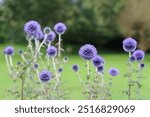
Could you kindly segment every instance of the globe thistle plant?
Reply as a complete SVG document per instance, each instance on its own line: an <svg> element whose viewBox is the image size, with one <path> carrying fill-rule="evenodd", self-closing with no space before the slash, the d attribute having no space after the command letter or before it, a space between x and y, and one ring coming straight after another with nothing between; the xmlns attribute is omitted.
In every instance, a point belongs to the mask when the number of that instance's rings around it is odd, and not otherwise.
<svg viewBox="0 0 150 117"><path fill-rule="evenodd" d="M65 24L61 22L59 22L54 25L54 29L55 31L58 35L59 36L57 46L58 44L58 57L62 56L61 55L61 51L65 51L61 48L61 44L62 38L61 40L61 35L64 34L67 28Z"/></svg>

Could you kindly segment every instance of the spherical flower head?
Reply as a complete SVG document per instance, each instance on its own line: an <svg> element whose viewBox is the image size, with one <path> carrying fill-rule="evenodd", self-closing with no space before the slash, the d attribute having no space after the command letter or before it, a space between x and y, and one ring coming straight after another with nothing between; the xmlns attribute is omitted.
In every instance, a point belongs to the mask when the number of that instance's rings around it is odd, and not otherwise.
<svg viewBox="0 0 150 117"><path fill-rule="evenodd" d="M143 64L142 62L140 65L140 68L144 68L145 66L144 62Z"/></svg>
<svg viewBox="0 0 150 117"><path fill-rule="evenodd" d="M98 67L97 68L97 72L99 72L103 73L104 71L104 66L102 65Z"/></svg>
<svg viewBox="0 0 150 117"><path fill-rule="evenodd" d="M110 68L109 71L108 71L111 76L113 76L113 77L118 75L119 74L119 70L115 68Z"/></svg>
<svg viewBox="0 0 150 117"><path fill-rule="evenodd" d="M79 51L79 55L84 59L86 60L90 60L94 58L97 54L97 50L96 49L93 45L87 44L83 46L82 46Z"/></svg>
<svg viewBox="0 0 150 117"><path fill-rule="evenodd" d="M7 46L4 50L4 54L11 56L14 54L14 48L11 46Z"/></svg>
<svg viewBox="0 0 150 117"><path fill-rule="evenodd" d="M63 59L63 61L65 64L68 60L68 57L66 55Z"/></svg>
<svg viewBox="0 0 150 117"><path fill-rule="evenodd" d="M67 28L65 24L61 22L58 23L54 25L54 29L57 34L64 34Z"/></svg>
<svg viewBox="0 0 150 117"><path fill-rule="evenodd" d="M23 50L21 49L19 49L18 52L21 56L23 54Z"/></svg>
<svg viewBox="0 0 150 117"><path fill-rule="evenodd" d="M97 67L98 67L104 64L104 59L100 56L95 56L92 60L94 66Z"/></svg>
<svg viewBox="0 0 150 117"><path fill-rule="evenodd" d="M39 31L36 36L38 38L36 39L40 41L43 40L44 36L44 33L41 31Z"/></svg>
<svg viewBox="0 0 150 117"><path fill-rule="evenodd" d="M126 38L123 42L123 47L124 51L128 52L132 52L135 51L136 47L137 47L137 43L135 39L130 38Z"/></svg>
<svg viewBox="0 0 150 117"><path fill-rule="evenodd" d="M51 57L56 57L57 53L57 48L53 46L49 46L51 47L48 47L46 51L48 56Z"/></svg>
<svg viewBox="0 0 150 117"><path fill-rule="evenodd" d="M58 70L59 73L63 72L63 70L64 69L60 68Z"/></svg>
<svg viewBox="0 0 150 117"><path fill-rule="evenodd" d="M53 42L55 40L56 36L55 32L51 31L47 36L46 41L51 42Z"/></svg>
<svg viewBox="0 0 150 117"><path fill-rule="evenodd" d="M28 35L32 35L36 36L38 33L39 32L41 31L41 27L39 23L36 21L32 20L28 22L24 25L24 30Z"/></svg>
<svg viewBox="0 0 150 117"><path fill-rule="evenodd" d="M144 51L140 50L137 50L133 52L133 57L134 55L137 61L142 61L143 60L145 55Z"/></svg>
<svg viewBox="0 0 150 117"><path fill-rule="evenodd" d="M79 66L76 64L75 63L72 67L73 71L77 72L79 70Z"/></svg>
<svg viewBox="0 0 150 117"><path fill-rule="evenodd" d="M132 63L133 62L136 60L135 56L131 55L133 56L129 57L129 59Z"/></svg>
<svg viewBox="0 0 150 117"><path fill-rule="evenodd" d="M52 77L52 73L47 70L44 70L40 72L39 77L41 81L45 83L49 82Z"/></svg>
<svg viewBox="0 0 150 117"><path fill-rule="evenodd" d="M34 67L33 65L34 69L38 69L39 65L36 63L35 65L34 63Z"/></svg>

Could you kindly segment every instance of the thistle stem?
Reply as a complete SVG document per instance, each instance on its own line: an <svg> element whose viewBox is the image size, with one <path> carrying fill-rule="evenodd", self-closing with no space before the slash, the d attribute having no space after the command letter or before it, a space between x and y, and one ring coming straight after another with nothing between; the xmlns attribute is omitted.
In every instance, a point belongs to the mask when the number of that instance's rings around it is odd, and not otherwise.
<svg viewBox="0 0 150 117"><path fill-rule="evenodd" d="M40 44L38 49L37 50L37 51L34 56L33 59L34 62L36 62L37 56L39 53L41 49L41 48L46 40L47 36L47 34L46 34L44 39L41 44Z"/></svg>
<svg viewBox="0 0 150 117"><path fill-rule="evenodd" d="M138 63L138 74L137 87L137 98L139 101L141 93L140 91L140 87L141 77L141 70L140 63Z"/></svg>
<svg viewBox="0 0 150 117"><path fill-rule="evenodd" d="M21 100L24 100L24 85L25 81L23 77L21 80Z"/></svg>
<svg viewBox="0 0 150 117"><path fill-rule="evenodd" d="M76 74L80 82L87 91L90 91L88 89L85 85L80 76L78 72Z"/></svg>
<svg viewBox="0 0 150 117"><path fill-rule="evenodd" d="M128 74L129 74L128 77L128 100L131 100L131 85L132 77L131 79L132 71L132 67L130 59L128 62L129 62L128 65L129 63L128 67L128 71L129 69ZM131 52L129 52L129 57L131 57Z"/></svg>
<svg viewBox="0 0 150 117"><path fill-rule="evenodd" d="M61 34L59 34L58 45L58 57L62 56L61 55Z"/></svg>
<svg viewBox="0 0 150 117"><path fill-rule="evenodd" d="M5 55L5 58L7 66L9 73L11 73L10 68L8 57L9 56Z"/></svg>
<svg viewBox="0 0 150 117"><path fill-rule="evenodd" d="M9 56L10 66L12 70L13 65L12 58L12 56Z"/></svg>
<svg viewBox="0 0 150 117"><path fill-rule="evenodd" d="M53 91L55 91L59 83L59 79L56 67L55 60L56 59L52 58L53 67L55 72L56 79L56 83Z"/></svg>

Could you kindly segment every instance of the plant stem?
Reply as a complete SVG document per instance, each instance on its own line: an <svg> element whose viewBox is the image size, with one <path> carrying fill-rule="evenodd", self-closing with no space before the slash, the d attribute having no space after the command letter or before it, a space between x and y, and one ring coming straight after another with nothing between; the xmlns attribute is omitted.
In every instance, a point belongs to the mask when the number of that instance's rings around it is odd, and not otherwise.
<svg viewBox="0 0 150 117"><path fill-rule="evenodd" d="M58 57L62 56L61 55L61 34L59 34L58 45Z"/></svg>
<svg viewBox="0 0 150 117"><path fill-rule="evenodd" d="M24 100L24 85L25 81L23 77L21 80L21 100Z"/></svg>
<svg viewBox="0 0 150 117"><path fill-rule="evenodd" d="M87 65L86 63L87 71L87 83L89 90L90 95L90 99L94 98L93 97L93 95L91 91L92 89L91 90L90 79L90 70L89 61L87 59Z"/></svg>
<svg viewBox="0 0 150 117"><path fill-rule="evenodd" d="M85 90L89 91L87 87L85 85L80 76L78 72L76 72L78 78L80 82L83 86L85 89Z"/></svg>
<svg viewBox="0 0 150 117"><path fill-rule="evenodd" d="M129 59L128 63L129 61L128 66L128 71L129 69L128 74L128 100L131 100L131 84L132 78L131 77L132 73L131 69L132 71L131 61ZM131 57L131 52L129 52L129 57Z"/></svg>
<svg viewBox="0 0 150 117"><path fill-rule="evenodd" d="M140 90L141 85L140 87L141 77L141 70L140 63L138 63L138 73L137 86L137 98L139 101L141 93Z"/></svg>
<svg viewBox="0 0 150 117"><path fill-rule="evenodd" d="M59 79L56 67L55 60L56 59L52 58L53 67L55 72L56 79L56 83L53 91L55 91L59 83Z"/></svg>
<svg viewBox="0 0 150 117"><path fill-rule="evenodd" d="M33 60L33 63L35 63L37 59L37 55L38 55L41 49L41 48L46 40L47 36L47 34L46 34L44 39L40 45L39 46L39 47L36 52L32 60Z"/></svg>

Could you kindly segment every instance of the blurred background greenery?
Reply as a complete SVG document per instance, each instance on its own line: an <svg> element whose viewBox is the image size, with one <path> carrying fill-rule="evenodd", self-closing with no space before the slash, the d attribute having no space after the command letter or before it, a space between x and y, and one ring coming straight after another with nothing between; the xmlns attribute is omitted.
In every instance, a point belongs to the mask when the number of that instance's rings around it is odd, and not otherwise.
<svg viewBox="0 0 150 117"><path fill-rule="evenodd" d="M97 48L106 61L106 70L113 66L117 68L121 71L119 78L115 79L114 91L114 95L113 99L127 99L120 91L126 87L127 83L128 82L123 80L124 74L127 70L125 61L127 61L127 53L123 53L122 44L122 40L127 37L131 37L135 38L138 42L138 48L146 51L150 51L150 7L150 0L0 0L0 52L8 45L13 45L16 51L21 48L25 49L27 43L23 29L25 23L30 20L35 20L39 22L43 28L49 26L53 29L54 24L60 21L65 23L68 28L66 32L63 36L63 44L68 53L76 53L76 55L71 55L67 54L71 60L66 67L67 72L64 72L64 81L69 82L66 87L71 93L69 99L83 99L81 92L79 90L81 86L77 78L72 78L73 71L71 70L72 64L77 63L81 66L84 66L84 63L81 58L77 55L80 46L86 43L94 44ZM1 69L0 80L0 88L2 91L0 91L0 99L3 99L5 94L4 89L12 86L12 81L10 80L8 75L4 57L1 52L0 56L1 64ZM149 86L150 79L148 78L149 74L149 67L143 73L145 78L143 81L144 87L142 87L142 95L144 99L150 99ZM149 66L150 55L146 55L144 62L147 68ZM15 62L19 61L20 56L16 54L13 60ZM84 67L81 71L82 74L85 74ZM109 76L106 73L106 81Z"/></svg>
<svg viewBox="0 0 150 117"><path fill-rule="evenodd" d="M77 47L85 43L90 43L95 45L99 49L103 48L110 49L121 50L121 43L124 38L129 37L134 37L139 43L139 48L145 50L143 51L148 51L150 48L150 22L149 24L150 18L149 12L150 0L92 0L94 1L88 0L0 0L0 43L12 42L15 43L24 43L26 42L25 38L25 34L23 30L23 26L27 21L32 19L37 21L43 26L49 26L53 29L53 25L59 21L64 22L68 28L67 33L63 37L65 46L69 46L71 51L72 50Z"/></svg>

